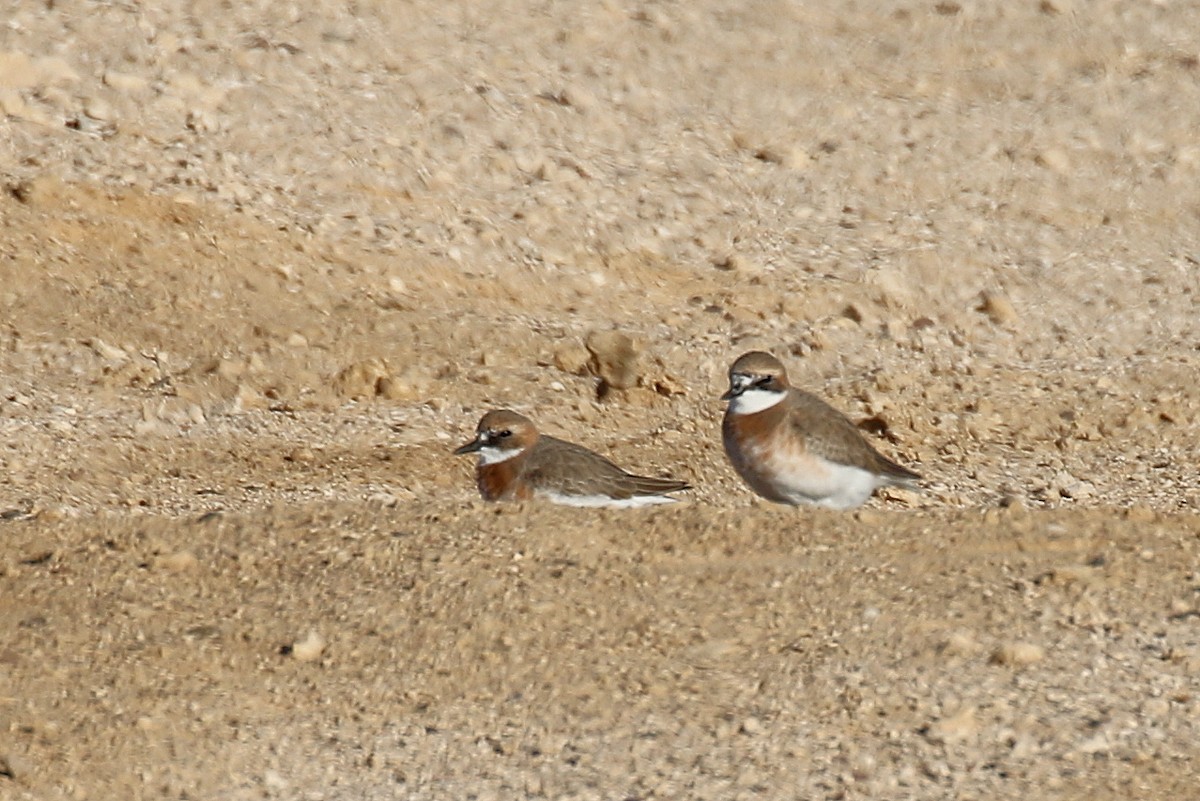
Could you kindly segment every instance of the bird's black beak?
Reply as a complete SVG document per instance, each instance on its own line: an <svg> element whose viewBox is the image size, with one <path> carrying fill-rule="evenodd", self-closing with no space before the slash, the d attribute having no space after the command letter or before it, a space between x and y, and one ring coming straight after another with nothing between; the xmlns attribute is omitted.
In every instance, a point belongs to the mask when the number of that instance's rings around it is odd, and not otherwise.
<svg viewBox="0 0 1200 801"><path fill-rule="evenodd" d="M479 451L484 445L484 441L482 437L478 437L473 440L457 448L453 452L454 455L461 455Z"/></svg>
<svg viewBox="0 0 1200 801"><path fill-rule="evenodd" d="M727 391L720 396L720 401L729 401L741 395L745 388L735 387L737 386L731 386Z"/></svg>

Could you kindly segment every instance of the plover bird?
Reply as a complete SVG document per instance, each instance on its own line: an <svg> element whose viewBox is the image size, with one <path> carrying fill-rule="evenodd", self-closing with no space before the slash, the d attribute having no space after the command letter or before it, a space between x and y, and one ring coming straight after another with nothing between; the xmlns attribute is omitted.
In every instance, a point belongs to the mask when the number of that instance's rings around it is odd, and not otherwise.
<svg viewBox="0 0 1200 801"><path fill-rule="evenodd" d="M581 446L539 433L534 423L524 416L508 410L497 410L486 413L478 423L475 438L455 450L455 454L479 453L475 480L485 500L523 500L539 497L564 505L579 506L634 507L676 501L668 493L691 489L686 482L672 479L637 476L627 472L604 457Z"/></svg>
<svg viewBox="0 0 1200 801"><path fill-rule="evenodd" d="M916 488L920 475L882 456L866 441L852 422L818 397L790 386L784 364L768 353L757 351L741 355L729 369L729 389L721 398L729 402L723 421L723 441L726 452L737 473L758 495L775 502L794 505L814 504L837 509L849 509L863 504L876 488L891 486Z"/></svg>

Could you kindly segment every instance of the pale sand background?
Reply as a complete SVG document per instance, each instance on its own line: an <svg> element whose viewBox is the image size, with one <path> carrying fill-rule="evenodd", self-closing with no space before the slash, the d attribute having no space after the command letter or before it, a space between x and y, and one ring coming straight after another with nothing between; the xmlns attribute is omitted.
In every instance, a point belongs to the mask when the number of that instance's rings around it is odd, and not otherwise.
<svg viewBox="0 0 1200 801"><path fill-rule="evenodd" d="M1200 6L1186 2L860 3L562 2L54 3L14 1L0 15L0 632L0 799L751 799L1184 799L1200 786L1199 324ZM739 352L761 346L787 359L795 381L884 433L877 447L928 476L925 494L892 494L848 515L758 504L727 467L717 438L725 367ZM449 456L485 409L504 404L639 471L682 475L698 485L684 505L630 513L484 505L474 497L470 461ZM641 341L640 386L597 402L582 339L615 326Z"/></svg>

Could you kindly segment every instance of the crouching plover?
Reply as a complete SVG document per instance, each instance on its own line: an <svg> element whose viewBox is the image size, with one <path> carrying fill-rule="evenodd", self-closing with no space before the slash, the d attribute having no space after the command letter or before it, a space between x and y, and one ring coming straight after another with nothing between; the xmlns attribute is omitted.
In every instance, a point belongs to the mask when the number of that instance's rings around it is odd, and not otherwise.
<svg viewBox="0 0 1200 801"><path fill-rule="evenodd" d="M888 486L915 488L921 476L879 454L845 416L814 395L791 387L783 364L769 353L755 351L740 356L729 369L730 388L721 398L730 401L723 420L723 444L734 469L755 492L770 501L795 505L810 503L837 509L849 509L863 504L876 488Z"/></svg>
<svg viewBox="0 0 1200 801"><path fill-rule="evenodd" d="M454 454L479 453L475 480L485 500L523 500L539 497L564 505L584 506L632 507L676 501L666 494L691 488L686 482L672 479L635 476L625 471L604 457L581 446L539 433L532 421L512 411L499 410L487 412L478 423L475 438L455 450Z"/></svg>

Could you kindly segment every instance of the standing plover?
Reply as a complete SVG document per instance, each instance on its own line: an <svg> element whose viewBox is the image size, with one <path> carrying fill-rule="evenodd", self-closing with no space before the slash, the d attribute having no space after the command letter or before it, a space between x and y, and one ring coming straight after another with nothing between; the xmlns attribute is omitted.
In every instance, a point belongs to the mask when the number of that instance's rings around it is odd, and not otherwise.
<svg viewBox="0 0 1200 801"><path fill-rule="evenodd" d="M844 415L814 395L790 386L783 363L768 353L757 351L740 356L729 369L730 388L721 398L730 402L723 419L723 439L726 452L736 471L756 493L769 500L792 505L815 504L838 509L849 509L863 504L876 488L888 486L915 488L921 476L879 454Z"/></svg>

